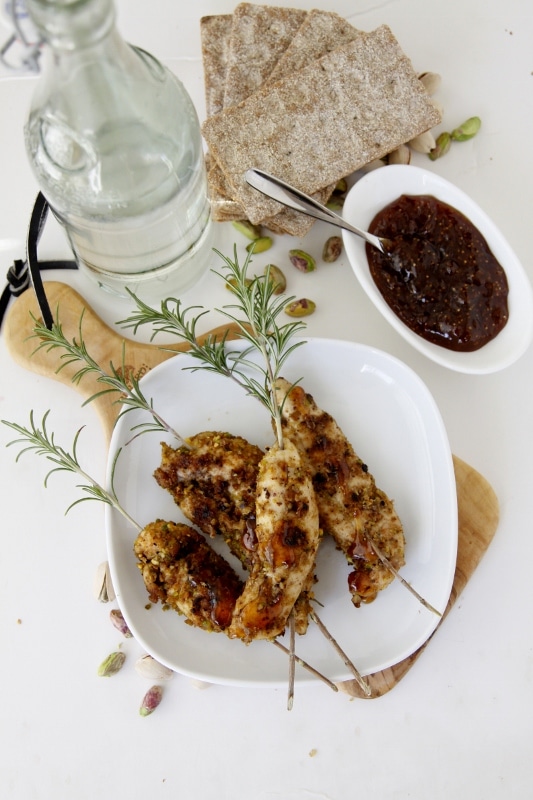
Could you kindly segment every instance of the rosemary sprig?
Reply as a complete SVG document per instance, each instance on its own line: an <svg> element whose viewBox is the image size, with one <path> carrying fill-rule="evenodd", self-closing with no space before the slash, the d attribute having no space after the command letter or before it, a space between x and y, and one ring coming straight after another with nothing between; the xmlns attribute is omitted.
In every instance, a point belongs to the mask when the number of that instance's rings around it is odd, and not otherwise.
<svg viewBox="0 0 533 800"><path fill-rule="evenodd" d="M137 430L141 433L152 431L168 433L173 436L184 446L188 446L181 435L169 425L154 409L152 399L146 398L140 386L139 379L132 371L127 369L125 361L125 346L123 342L122 361L119 369L110 362L108 372L90 355L82 334L84 310L79 318L78 339L69 340L65 335L57 313L51 329L31 314L34 324L32 338L36 338L40 342L34 350L34 354L43 349L47 352L57 349L64 350L60 357L60 363L56 371L58 373L67 366L78 362L83 365L72 375L72 382L77 386L87 374L95 374L97 382L106 387L90 396L82 405L86 405L97 398L110 393L118 393L118 397L114 402L124 406L117 417L117 421L125 414L134 409L146 410L151 416L151 422L143 422L133 426L132 430Z"/></svg>
<svg viewBox="0 0 533 800"><path fill-rule="evenodd" d="M70 504L64 513L67 513L75 506L86 500L98 500L116 509L136 529L141 530L140 526L135 522L120 504L114 486L114 475L117 462L121 449L117 451L112 464L111 473L111 486L109 492L105 489L81 467L78 459L77 448L79 437L83 428L77 431L74 438L71 452L56 444L53 432L49 433L47 427L47 421L50 410L46 411L42 419L40 428L35 422L33 409L30 413L30 422L28 428L13 422L1 419L2 423L13 430L18 434L18 438L9 442L6 446L22 445L23 449L17 454L17 462L24 453L32 451L38 455L44 456L55 465L45 476L44 484L47 488L49 477L56 472L68 472L76 474L86 482L76 485L85 495Z"/></svg>
<svg viewBox="0 0 533 800"><path fill-rule="evenodd" d="M250 252L241 267L235 246L233 260L216 251L224 263L223 272L214 272L223 279L235 297L234 303L215 310L234 322L240 330L239 338L250 344L242 350L232 350L227 345L226 336L219 339L210 336L202 345L197 341L196 328L199 320L208 312L200 306L183 308L180 299L169 298L161 303L160 310L153 309L130 292L138 309L129 317L116 323L135 332L143 325L152 325L152 340L160 333L177 335L190 345L189 354L200 362L200 366L188 367L193 371L201 369L229 377L266 407L274 422L278 444L282 447L281 406L276 398L275 383L287 358L303 341L293 343L292 338L306 327L300 320L279 325L278 319L286 304L295 298L275 295L275 282L270 279L269 273L248 280L247 273L251 258ZM250 357L254 351L261 355L260 364Z"/></svg>

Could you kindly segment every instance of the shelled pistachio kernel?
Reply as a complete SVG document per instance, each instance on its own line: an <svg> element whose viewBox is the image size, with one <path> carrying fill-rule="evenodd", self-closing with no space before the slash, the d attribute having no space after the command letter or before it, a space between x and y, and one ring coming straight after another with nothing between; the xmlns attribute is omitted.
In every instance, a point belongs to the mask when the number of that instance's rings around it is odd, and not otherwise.
<svg viewBox="0 0 533 800"><path fill-rule="evenodd" d="M311 255L300 249L291 249L289 252L289 258L291 263L299 270L306 273L314 271L316 268L316 264L315 260Z"/></svg>
<svg viewBox="0 0 533 800"><path fill-rule="evenodd" d="M161 686L153 685L146 693L142 701L139 711L141 716L148 716L158 707L161 702L163 694L163 690Z"/></svg>
<svg viewBox="0 0 533 800"><path fill-rule="evenodd" d="M273 242L271 237L266 236L262 236L257 238L250 242L246 247L247 252L257 254L266 251L272 247Z"/></svg>
<svg viewBox="0 0 533 800"><path fill-rule="evenodd" d="M285 306L284 310L287 315L293 317L302 317L311 315L316 309L316 304L311 300L307 298L303 298L293 301Z"/></svg>
<svg viewBox="0 0 533 800"><path fill-rule="evenodd" d="M109 677L114 675L120 671L126 659L125 653L119 651L115 651L108 656L100 665L98 669L98 675L101 677Z"/></svg>
<svg viewBox="0 0 533 800"><path fill-rule="evenodd" d="M233 227L249 239L253 241L261 237L262 233L260 226L254 225L244 218L243 220L236 220L232 221Z"/></svg>
<svg viewBox="0 0 533 800"><path fill-rule="evenodd" d="M451 137L454 141L461 142L466 141L474 137L478 132L481 126L481 118L474 116L465 121L462 125L452 131Z"/></svg>
<svg viewBox="0 0 533 800"><path fill-rule="evenodd" d="M230 278L226 280L225 285L226 289L230 290L231 291L235 290L237 286L237 280L234 278ZM252 278L245 278L244 282L246 286L250 286L252 282Z"/></svg>
<svg viewBox="0 0 533 800"><path fill-rule="evenodd" d="M282 270L278 267L272 264L268 264L264 270L264 274L269 276L270 281L274 287L274 294L281 294L285 291L287 284L286 278Z"/></svg>
<svg viewBox="0 0 533 800"><path fill-rule="evenodd" d="M132 633L130 631L122 613L119 609L112 609L110 612L110 618L111 622L116 629L126 638L132 638Z"/></svg>
<svg viewBox="0 0 533 800"><path fill-rule="evenodd" d="M342 252L343 243L342 242L342 238L338 236L333 236L328 238L324 245L322 255L323 261L327 263L333 263L339 258Z"/></svg>
<svg viewBox="0 0 533 800"><path fill-rule="evenodd" d="M430 151L428 155L430 159L434 161L443 156L449 151L451 144L451 137L450 133L446 132L442 132L437 138L435 147Z"/></svg>

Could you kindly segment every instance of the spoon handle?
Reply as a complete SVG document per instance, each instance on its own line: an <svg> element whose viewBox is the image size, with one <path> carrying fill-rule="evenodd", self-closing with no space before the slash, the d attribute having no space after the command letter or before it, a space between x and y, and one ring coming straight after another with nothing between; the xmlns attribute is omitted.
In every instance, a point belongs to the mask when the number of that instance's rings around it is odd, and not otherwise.
<svg viewBox="0 0 533 800"><path fill-rule="evenodd" d="M255 168L246 170L245 177L248 184L265 195L277 201L286 206L312 217L326 222L351 232L362 238L371 245L384 252L383 244L379 237L350 225L341 217L309 196L303 193L281 180L261 170Z"/></svg>

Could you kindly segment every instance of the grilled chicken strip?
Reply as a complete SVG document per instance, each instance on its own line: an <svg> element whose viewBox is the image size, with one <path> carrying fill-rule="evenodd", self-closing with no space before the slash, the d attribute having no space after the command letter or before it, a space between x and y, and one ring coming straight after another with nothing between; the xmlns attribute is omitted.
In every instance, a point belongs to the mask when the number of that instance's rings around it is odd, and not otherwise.
<svg viewBox="0 0 533 800"><path fill-rule="evenodd" d="M404 550L405 544L403 528L391 500L377 486L366 465L358 456L332 416L318 407L313 398L298 385L290 389L290 384L282 378L277 381L276 391L280 402L284 399L282 425L283 435L303 453L313 481L323 532L331 535L353 568L348 578L349 589L355 606L373 601L379 592L389 585L394 576L378 557L370 542L374 542L395 568L399 569L404 563Z"/></svg>
<svg viewBox="0 0 533 800"><path fill-rule="evenodd" d="M257 544L255 534L255 507L257 474L263 454L261 449L242 438L228 433L206 431L187 439L190 448L182 447L175 449L163 443L161 464L154 474L159 485L169 491L185 516L208 536L222 535L232 552L247 570L251 569Z"/></svg>
<svg viewBox="0 0 533 800"><path fill-rule="evenodd" d="M187 440L191 448L182 447L174 449L163 443L161 464L154 474L159 485L168 490L184 515L195 525L208 536L222 535L230 550L249 573L257 557L256 514L256 488L259 465L264 455L261 449L242 438L228 433L207 431L198 434ZM296 631L300 636L306 633L309 620L310 603L313 596L314 575L310 574L294 609Z"/></svg>
<svg viewBox="0 0 533 800"><path fill-rule="evenodd" d="M317 505L310 475L302 463L301 455L295 446L288 440L282 450L276 443L267 451L260 464L256 492L256 527L257 551L250 575L236 605L228 635L249 642L255 639L273 639L284 631L290 614L300 594L308 585L309 577L313 572L317 550L321 536Z"/></svg>
<svg viewBox="0 0 533 800"><path fill-rule="evenodd" d="M134 550L151 602L160 602L185 616L188 623L211 632L225 632L231 623L236 602L243 589L243 583L228 563L210 547L201 534L184 524L156 520L145 527L135 540Z"/></svg>

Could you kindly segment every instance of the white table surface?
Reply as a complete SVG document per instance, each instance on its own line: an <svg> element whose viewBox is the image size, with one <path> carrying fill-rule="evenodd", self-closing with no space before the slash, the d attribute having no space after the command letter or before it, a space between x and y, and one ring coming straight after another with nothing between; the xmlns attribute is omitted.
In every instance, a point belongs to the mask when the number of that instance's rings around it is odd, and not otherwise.
<svg viewBox="0 0 533 800"><path fill-rule="evenodd" d="M74 481L57 475L43 488L48 462L29 454L15 465L15 451L3 447L12 437L4 425L0 431L1 541L0 617L1 633L0 795L8 800L176 797L198 800L348 800L354 797L421 800L456 797L465 800L523 799L533 797L531 746L533 732L532 497L532 431L533 349L502 373L486 376L463 376L433 364L400 339L378 315L357 284L345 259L310 276L291 275L291 291L319 299L319 309L308 321L308 334L368 343L396 355L417 371L433 393L444 419L453 452L481 472L493 485L501 505L501 522L494 540L453 610L419 661L395 689L377 701L350 700L320 684L297 689L293 711L287 712L285 692L212 686L202 690L178 674L166 685L164 701L151 717L141 718L136 710L148 684L132 667L141 650L135 641L125 641L126 667L109 681L96 676L97 665L121 640L108 621L109 607L93 600L92 585L96 565L106 558L103 506L85 503L65 517L64 510L77 496ZM413 161L445 176L471 195L498 224L531 276L531 223L533 208L533 9L528 0L447 0L336 1L320 6L341 13L362 30L388 23L418 71L438 71L444 79L437 96L444 106L443 128L452 128L474 113L482 118L481 134L434 163L419 155ZM204 115L199 19L203 14L232 12L234 3L203 0L190 4L153 0L150 4L119 0L119 27L126 38L159 56L180 75ZM79 456L97 478L105 474L106 444L93 408L82 409L74 390L20 368L12 360L0 335L0 418L25 423L32 407L39 417L50 407L50 424L60 442L69 445L78 426L86 424ZM15 258L23 258L27 224L36 189L23 152L22 127L35 79L13 77L3 72L0 77L0 265L4 273ZM46 275L72 284L109 323L124 312L74 274ZM209 306L224 302L223 290L211 274L185 298ZM50 231L43 240L42 257L67 254L61 232ZM217 226L217 246L232 247L234 230ZM323 241L331 230L316 226L312 235ZM276 252L288 250L288 240L276 237ZM312 9L305 0L286 4Z"/></svg>

